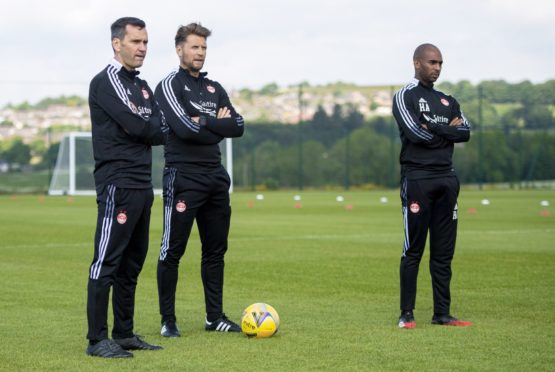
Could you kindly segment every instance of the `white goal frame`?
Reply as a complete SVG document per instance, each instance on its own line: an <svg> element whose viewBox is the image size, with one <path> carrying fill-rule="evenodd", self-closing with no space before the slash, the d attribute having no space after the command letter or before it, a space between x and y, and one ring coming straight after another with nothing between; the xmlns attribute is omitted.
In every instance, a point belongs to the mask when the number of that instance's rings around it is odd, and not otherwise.
<svg viewBox="0 0 555 372"><path fill-rule="evenodd" d="M96 195L96 189L78 190L76 186L76 138L92 138L91 132L70 132L64 136L60 143L55 167L53 173L48 192L49 195ZM233 191L233 159L232 138L225 138L225 166L229 174L231 181L229 191L231 194ZM58 178L64 176L62 173L66 165L68 174L68 184L60 186ZM68 147L68 164L63 164L65 152L66 142ZM162 189L155 189L154 192L158 195L162 194Z"/></svg>
<svg viewBox="0 0 555 372"><path fill-rule="evenodd" d="M65 135L61 141L50 185L48 192L49 195L95 195L96 193L95 189L89 190L76 190L76 148L75 146L76 138L91 138L92 136L90 132L70 132ZM64 171L66 165L67 165L68 184L60 185L58 178L65 176L61 173ZM64 164L64 157L66 150L66 143L68 147L68 164Z"/></svg>

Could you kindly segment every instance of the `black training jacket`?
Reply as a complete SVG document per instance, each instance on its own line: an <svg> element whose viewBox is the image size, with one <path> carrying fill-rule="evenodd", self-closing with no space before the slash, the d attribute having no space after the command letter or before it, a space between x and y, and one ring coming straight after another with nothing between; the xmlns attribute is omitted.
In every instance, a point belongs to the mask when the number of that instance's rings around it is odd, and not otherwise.
<svg viewBox="0 0 555 372"><path fill-rule="evenodd" d="M155 90L155 96L161 107L169 127L168 138L165 148L165 154L166 166L175 168L192 173L209 173L220 167L221 161L221 156L218 144L223 138L239 137L243 135L244 129L244 120L234 109L225 90L219 83L206 78L206 73L201 73L198 78L191 76L187 69L179 68L179 70L171 73L158 84ZM223 107L227 107L231 113L230 118L217 119L217 111ZM196 123L190 118L200 116L200 123Z"/></svg>
<svg viewBox="0 0 555 372"><path fill-rule="evenodd" d="M393 101L393 114L398 124L402 146L400 155L401 175L409 179L431 178L455 175L452 165L452 158L455 142L467 142L470 137L470 125L462 113L459 104L453 97L436 90L432 87L427 87L415 79L395 94ZM448 126L455 117L463 118L464 123L459 126ZM426 124L428 129L424 129L420 124Z"/></svg>
<svg viewBox="0 0 555 372"><path fill-rule="evenodd" d="M89 94L89 103L92 125L92 138L95 163L94 175L97 192L104 186L111 184L121 188L129 188L142 189L152 187L151 176L152 155L151 150L151 145L162 145L165 141L167 129L162 113L154 98L153 93L145 81L138 78L138 71L127 71L115 58L109 65L91 80Z"/></svg>

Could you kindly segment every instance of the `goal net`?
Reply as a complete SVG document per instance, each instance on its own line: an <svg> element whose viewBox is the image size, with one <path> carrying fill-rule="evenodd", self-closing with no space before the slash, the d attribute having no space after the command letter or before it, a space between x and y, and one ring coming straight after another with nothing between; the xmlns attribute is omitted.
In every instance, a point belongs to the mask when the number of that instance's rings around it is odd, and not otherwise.
<svg viewBox="0 0 555 372"><path fill-rule="evenodd" d="M51 195L96 195L93 171L94 173L94 161L92 145L92 137L90 132L72 132L65 135L61 141L48 193ZM152 146L152 153L153 158L152 167L152 182L156 193L161 195L164 163L163 146ZM228 138L220 143L220 148L222 155L222 161L229 173L232 180L230 190L232 193L233 187L232 150L231 139Z"/></svg>

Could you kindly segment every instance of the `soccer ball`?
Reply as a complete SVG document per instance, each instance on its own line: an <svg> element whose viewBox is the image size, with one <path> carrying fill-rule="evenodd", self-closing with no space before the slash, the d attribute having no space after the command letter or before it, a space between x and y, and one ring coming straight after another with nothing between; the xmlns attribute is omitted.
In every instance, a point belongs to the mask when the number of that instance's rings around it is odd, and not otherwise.
<svg viewBox="0 0 555 372"><path fill-rule="evenodd" d="M247 307L243 312L241 319L241 328L243 333L249 337L264 338L270 337L275 334L278 330L280 323L279 315L273 307L264 303L256 303Z"/></svg>

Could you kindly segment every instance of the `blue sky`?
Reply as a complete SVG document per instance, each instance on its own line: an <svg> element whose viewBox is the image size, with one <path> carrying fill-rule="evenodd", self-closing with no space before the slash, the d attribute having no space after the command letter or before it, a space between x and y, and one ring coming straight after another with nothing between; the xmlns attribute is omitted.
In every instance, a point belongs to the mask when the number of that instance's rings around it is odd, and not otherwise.
<svg viewBox="0 0 555 372"><path fill-rule="evenodd" d="M295 0L264 1L244 0L167 1L125 0L65 0L53 1L19 0L4 5L0 17L0 51L0 106L25 100L35 102L46 96L77 94L86 96L90 79L105 66L112 56L108 26L120 16L136 16L146 20L149 37L149 51L140 75L153 87L178 64L172 40L179 25L198 20L214 31L208 42L208 56L205 69L213 79L220 81L227 89L258 88L272 81L284 86L306 81L312 84L323 84L340 81L363 85L400 84L412 78L412 52L419 43L428 42L436 44L443 51L444 69L440 80L458 81L464 79L476 82L483 80L502 79L512 82L527 80L542 82L555 77L555 0L458 0L430 1L390 0L386 1L354 0L331 1Z"/></svg>

